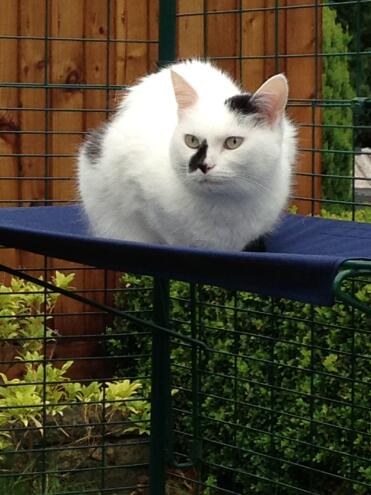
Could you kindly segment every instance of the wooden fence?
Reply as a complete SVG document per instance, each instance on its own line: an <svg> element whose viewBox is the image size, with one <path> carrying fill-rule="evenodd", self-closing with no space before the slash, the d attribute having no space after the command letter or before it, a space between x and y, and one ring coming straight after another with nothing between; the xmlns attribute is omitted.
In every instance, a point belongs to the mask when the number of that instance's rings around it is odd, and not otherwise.
<svg viewBox="0 0 371 495"><path fill-rule="evenodd" d="M76 151L86 129L95 127L107 117L107 110L114 107L117 91L109 87L132 83L137 77L156 69L159 4L157 0L1 0L0 9L0 206L56 204L74 201L76 197L74 176ZM296 203L305 214L314 210L310 198L320 198L320 184L317 175L320 171L320 154L312 151L321 147L320 110L311 102L321 95L321 77L320 58L313 56L320 49L321 11L316 7L292 8L302 4L302 0L281 0L279 10L274 9L275 0L214 0L208 2L208 16L203 16L204 0L178 0L177 52L179 57L208 56L217 58L217 63L241 81L246 90L254 90L269 76L279 71L286 72L290 82L290 97L294 100L288 111L295 121L301 124L300 135L301 154L298 163L298 176L295 192ZM106 296L105 289L117 286L117 276L100 270L89 270L77 265L4 248L0 253L0 261L16 267L39 270L61 268L76 272L75 288L93 293L96 299L103 301ZM64 317L56 317L56 326L64 336L94 334L102 330L106 320L91 313L91 309L64 298L58 306L58 311ZM99 343L68 340L58 347L58 357L99 355ZM96 374L87 361L78 372L83 376Z"/></svg>

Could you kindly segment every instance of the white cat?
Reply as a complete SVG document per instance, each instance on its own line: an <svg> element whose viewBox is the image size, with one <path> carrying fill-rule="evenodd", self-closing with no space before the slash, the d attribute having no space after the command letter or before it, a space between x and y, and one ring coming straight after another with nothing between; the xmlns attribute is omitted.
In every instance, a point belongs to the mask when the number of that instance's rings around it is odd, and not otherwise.
<svg viewBox="0 0 371 495"><path fill-rule="evenodd" d="M245 93L225 74L207 62L192 60L172 65L142 79L124 98L112 120L99 130L91 133L82 147L79 156L79 186L80 194L94 233L99 236L150 243L213 248L228 250L241 250L249 243L272 229L286 204L290 188L291 170L296 151L295 130L284 114L288 96L287 79L281 74L271 77L253 94Z"/></svg>

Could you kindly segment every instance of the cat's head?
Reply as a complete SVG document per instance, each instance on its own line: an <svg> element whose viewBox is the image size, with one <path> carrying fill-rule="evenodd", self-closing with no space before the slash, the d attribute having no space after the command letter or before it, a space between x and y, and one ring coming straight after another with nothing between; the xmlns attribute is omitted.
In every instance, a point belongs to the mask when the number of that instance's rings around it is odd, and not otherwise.
<svg viewBox="0 0 371 495"><path fill-rule="evenodd" d="M268 182L275 176L281 165L281 157L285 108L288 97L288 84L284 75L279 74L268 79L254 94L242 93L217 101L214 94L212 98L200 97L192 86L175 71L171 71L171 78L178 109L178 120L171 146L171 159L177 174L190 186L207 191L242 193L259 191L263 194Z"/></svg>

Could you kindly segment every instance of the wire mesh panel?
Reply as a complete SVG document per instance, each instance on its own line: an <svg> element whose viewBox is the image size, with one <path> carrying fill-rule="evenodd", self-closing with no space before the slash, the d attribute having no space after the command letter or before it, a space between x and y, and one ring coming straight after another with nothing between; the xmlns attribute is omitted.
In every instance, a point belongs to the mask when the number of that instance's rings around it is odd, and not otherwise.
<svg viewBox="0 0 371 495"><path fill-rule="evenodd" d="M37 278L24 274L21 279L14 275L9 286L1 286L1 371L2 385L0 391L1 414L0 419L1 462L0 485L3 493L16 494L30 493L102 493L106 492L127 493L136 487L139 479L146 485L148 465L148 439L150 406L147 396L148 376L122 377L111 378L112 360L136 359L116 352L111 358L107 355L104 364L106 377L98 380L77 378L76 366L80 359L65 359L58 357L56 350L63 342L53 319L56 315L55 307L61 292L71 289L74 274L65 275L57 270L51 281L54 285L45 286L42 278ZM103 335L99 340L105 350L109 344ZM115 333L111 331L110 336L115 338Z"/></svg>
<svg viewBox="0 0 371 495"><path fill-rule="evenodd" d="M369 42L366 21L370 7L368 2L305 2L291 0L285 1L222 1L204 2L200 0L191 2L179 2L178 19L178 56L208 56L242 82L243 86L252 92L270 75L282 71L288 76L290 87L289 115L300 125L300 155L297 165L297 173L293 195L293 202L302 213L319 213L322 208L330 210L354 211L357 206L369 209L369 200L362 201L362 190L369 189L368 174L361 175L356 164L356 155L363 149L366 156L370 140L369 127L369 81L367 71L369 56Z"/></svg>
<svg viewBox="0 0 371 495"><path fill-rule="evenodd" d="M0 262L41 280L3 276L0 294L0 492L12 495L93 493L166 494L371 494L370 439L370 316L339 303L330 309L197 284L124 276L5 248L0 251ZM352 0L327 2L295 0L136 0L2 0L0 7L0 202L2 206L54 205L75 202L75 160L77 148L87 131L107 119L118 101L118 90L176 57L206 57L231 74L250 92L275 72L286 72L290 85L289 116L298 124L300 148L290 206L292 212L371 222L370 107L370 0ZM370 282L366 280L348 282L347 289L367 304L370 300ZM87 301L58 295L64 290L119 309L109 316ZM184 338L159 332L165 326ZM42 282L53 281L55 289Z"/></svg>
<svg viewBox="0 0 371 495"><path fill-rule="evenodd" d="M106 330L112 319L88 304L64 297L58 298L33 283L25 284L19 279L2 274L1 297L0 371L2 375L0 414L0 492L12 495L27 493L131 493L139 483L147 485L149 412L147 377L130 376L130 370L118 381L111 373L116 359L130 360L123 355L108 355ZM133 2L104 0L4 0L0 6L0 206L22 206L57 205L76 202L75 161L78 146L88 129L94 128L107 118L116 103L118 90L156 67L158 47L158 2L146 1ZM0 262L17 269L21 267L28 274L49 281L75 275L69 284L71 290L101 303L111 303L117 290L117 274L15 250L3 248L0 252Z"/></svg>
<svg viewBox="0 0 371 495"><path fill-rule="evenodd" d="M5 0L1 5L0 51L1 55L0 114L1 205L6 206L28 206L64 204L76 201L75 172L75 159L78 146L87 130L95 127L107 117L115 102L117 90L145 72L154 68L157 57L157 27L154 21L158 7L154 2L142 2L133 7L131 2L89 1ZM92 271L81 267L10 250L0 252L1 260L15 267L21 266L32 269L72 269L76 274L74 286L92 292L102 301L109 296L106 288L115 288L115 276L98 270ZM92 310L67 300L63 304L62 312L70 315L59 323L59 329L67 334L89 334L102 330L102 319L88 313ZM80 350L83 355L99 354L99 349L92 339L89 345L80 342ZM67 354L76 355L76 342L73 349L66 349ZM148 25L140 20L149 17Z"/></svg>

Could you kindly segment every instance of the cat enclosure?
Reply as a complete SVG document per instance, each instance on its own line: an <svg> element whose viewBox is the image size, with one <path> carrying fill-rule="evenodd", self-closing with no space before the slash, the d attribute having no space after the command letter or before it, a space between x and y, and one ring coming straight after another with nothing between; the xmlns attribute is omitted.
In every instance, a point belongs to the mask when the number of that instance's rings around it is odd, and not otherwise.
<svg viewBox="0 0 371 495"><path fill-rule="evenodd" d="M370 0L331 1L275 0L2 0L0 7L0 231L2 279L0 289L0 492L8 495L37 494L206 494L367 494L371 492L370 401L371 266L370 63ZM288 215L267 242L267 252L232 253L142 245L96 239L88 235L76 199L75 176L76 149L86 133L109 117L117 104L118 92L141 76L177 58L208 57L252 91L273 73L284 72L290 81L289 115L299 126L299 154Z"/></svg>

